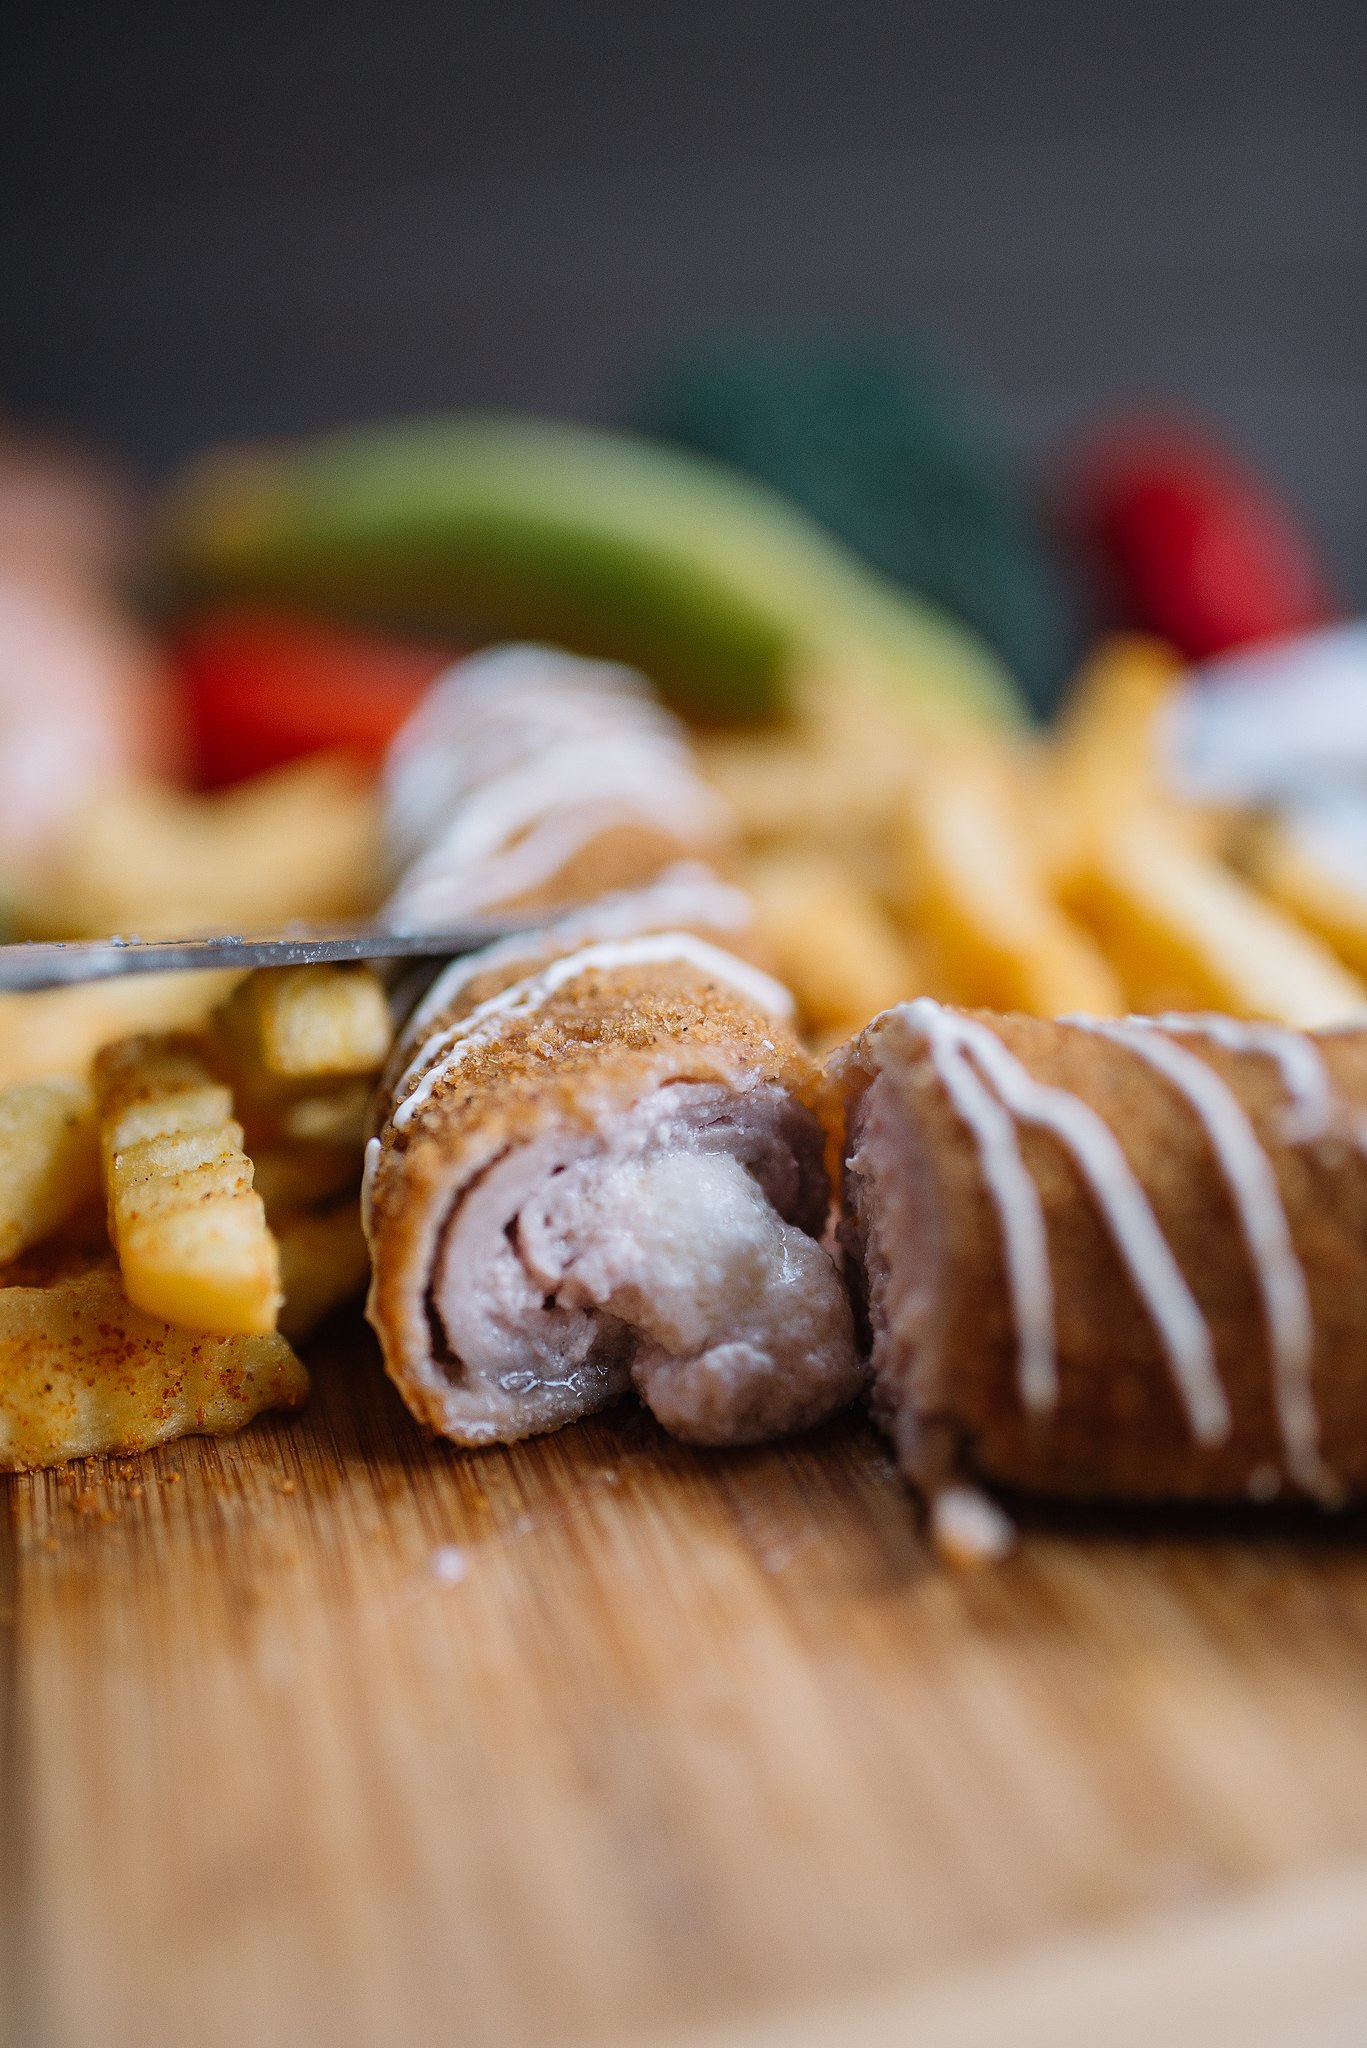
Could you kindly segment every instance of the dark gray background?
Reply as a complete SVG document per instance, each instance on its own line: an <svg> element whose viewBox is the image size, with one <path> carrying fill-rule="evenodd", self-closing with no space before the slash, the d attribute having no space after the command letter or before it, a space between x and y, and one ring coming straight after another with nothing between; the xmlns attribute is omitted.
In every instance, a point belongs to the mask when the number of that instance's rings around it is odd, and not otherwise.
<svg viewBox="0 0 1367 2048"><path fill-rule="evenodd" d="M1264 457L1314 520L1349 599L1367 607L1367 0L1152 0L1152 4L762 0L486 0L212 8L178 5L30 6L9 30L0 81L0 406L100 436L157 470L207 439L410 408L495 403L610 417L643 348L684 324L743 314L811 314L895 326L930 337L988 395L1016 447L1033 456L1115 396L1180 397L1203 408Z"/></svg>

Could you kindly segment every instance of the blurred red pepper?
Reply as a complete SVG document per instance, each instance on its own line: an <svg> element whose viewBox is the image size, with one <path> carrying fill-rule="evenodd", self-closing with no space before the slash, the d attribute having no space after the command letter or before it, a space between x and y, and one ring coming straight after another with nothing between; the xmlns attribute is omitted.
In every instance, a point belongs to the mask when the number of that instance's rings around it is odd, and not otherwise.
<svg viewBox="0 0 1367 2048"><path fill-rule="evenodd" d="M1098 553L1127 621L1161 634L1194 659L1205 659L1234 647L1319 626L1338 614L1312 543L1288 508L1263 479L1202 430L1178 421L1135 419L1097 435L1074 466L1073 501L1083 536Z"/></svg>
<svg viewBox="0 0 1367 2048"><path fill-rule="evenodd" d="M171 649L183 689L198 778L203 787L219 787L320 750L340 749L374 764L433 679L456 657L453 652L308 618L260 609L232 608L201 615L178 628Z"/></svg>

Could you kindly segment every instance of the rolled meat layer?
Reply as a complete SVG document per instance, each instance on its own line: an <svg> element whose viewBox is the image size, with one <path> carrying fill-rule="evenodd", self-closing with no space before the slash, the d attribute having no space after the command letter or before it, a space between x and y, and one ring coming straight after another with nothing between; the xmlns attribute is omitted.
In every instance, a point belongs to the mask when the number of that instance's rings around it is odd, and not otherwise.
<svg viewBox="0 0 1367 2048"><path fill-rule="evenodd" d="M415 1414L433 1429L467 1445L513 1440L562 1426L635 1387L663 1424L685 1439L713 1444L751 1441L815 1423L852 1397L861 1382L848 1302L837 1267L822 1245L829 1203L816 1069L786 1028L787 994L753 967L684 930L584 938L572 927L495 947L452 965L413 1019L381 1096L382 1127L368 1148L365 1210L375 1269L368 1307L389 1371ZM622 901L585 914L623 923Z"/></svg>
<svg viewBox="0 0 1367 2048"><path fill-rule="evenodd" d="M627 669L545 648L512 646L492 650L459 663L437 682L395 742L386 766L385 797L390 863L399 880L386 912L394 923L427 929L493 910L535 910L593 898L605 891L637 883L684 856L717 853L732 837L730 812L695 772L684 729L655 701L644 679Z"/></svg>
<svg viewBox="0 0 1367 2048"><path fill-rule="evenodd" d="M908 1476L931 1497L973 1478L1044 1493L1094 1498L1260 1500L1290 1493L1333 1504L1367 1491L1367 1030L1307 1034L1219 1017L1052 1021L957 1011L921 999L883 1014L834 1063L846 1113L842 1241L871 1337L875 1401Z"/></svg>

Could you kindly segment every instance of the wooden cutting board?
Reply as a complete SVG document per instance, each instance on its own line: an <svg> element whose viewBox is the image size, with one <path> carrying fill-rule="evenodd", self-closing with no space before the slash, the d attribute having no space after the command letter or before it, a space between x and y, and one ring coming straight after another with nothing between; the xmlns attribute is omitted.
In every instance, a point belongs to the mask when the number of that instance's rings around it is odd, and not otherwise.
<svg viewBox="0 0 1367 2048"><path fill-rule="evenodd" d="M716 1456L671 1445L633 1407L535 1444L469 1456L423 1440L382 1376L368 1334L348 1322L318 1350L311 1410L228 1439L9 1481L0 1564L0 1712L4 1712L0 1869L7 1908L2 2038L23 2048L350 2048L350 2043L651 2041L751 2026L777 2042L801 2014L851 2013L1152 1915L1196 1914L1367 1853L1367 1545L1363 1523L1037 1520L1007 1566L963 1579L933 1564L881 1442L856 1418L783 1449ZM858 2039L914 2038L902 2022ZM801 2039L848 2038L823 2021Z"/></svg>

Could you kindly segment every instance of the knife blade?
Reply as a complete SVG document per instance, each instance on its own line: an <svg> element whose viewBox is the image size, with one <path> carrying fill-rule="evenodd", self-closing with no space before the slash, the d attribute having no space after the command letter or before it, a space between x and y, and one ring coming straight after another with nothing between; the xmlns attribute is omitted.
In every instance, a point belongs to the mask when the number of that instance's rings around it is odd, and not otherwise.
<svg viewBox="0 0 1367 2048"><path fill-rule="evenodd" d="M367 924L289 926L275 934L224 935L174 940L122 936L78 941L33 941L0 945L0 992L28 992L137 974L425 957L452 958L545 923L545 912L525 919L475 919L443 931L403 931Z"/></svg>

